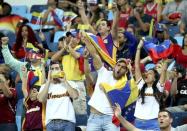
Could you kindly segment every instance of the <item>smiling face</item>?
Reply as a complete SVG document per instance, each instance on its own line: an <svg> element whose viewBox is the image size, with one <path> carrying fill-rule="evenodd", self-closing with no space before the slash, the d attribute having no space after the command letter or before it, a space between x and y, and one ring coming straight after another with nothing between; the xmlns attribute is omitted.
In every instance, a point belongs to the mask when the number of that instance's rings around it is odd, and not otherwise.
<svg viewBox="0 0 187 131"><path fill-rule="evenodd" d="M124 74L126 74L128 70L127 71L127 66L125 62L124 61L120 61L119 63L118 61L114 68L113 73L114 78L117 80L118 80L122 77L126 75Z"/></svg>
<svg viewBox="0 0 187 131"><path fill-rule="evenodd" d="M158 116L158 120L160 127L160 129L166 129L172 126L171 125L171 124L173 120L169 115L168 112L162 111L164 112L159 112Z"/></svg>

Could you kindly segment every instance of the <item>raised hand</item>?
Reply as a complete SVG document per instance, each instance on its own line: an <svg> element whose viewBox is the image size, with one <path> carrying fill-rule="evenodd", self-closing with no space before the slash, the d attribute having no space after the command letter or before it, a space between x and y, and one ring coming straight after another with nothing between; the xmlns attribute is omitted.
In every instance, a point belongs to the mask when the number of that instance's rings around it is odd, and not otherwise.
<svg viewBox="0 0 187 131"><path fill-rule="evenodd" d="M7 37L2 37L1 40L2 45L7 45L9 41L9 38Z"/></svg>
<svg viewBox="0 0 187 131"><path fill-rule="evenodd" d="M116 117L120 117L121 115L121 108L119 104L117 103L115 103L114 112L114 114Z"/></svg>

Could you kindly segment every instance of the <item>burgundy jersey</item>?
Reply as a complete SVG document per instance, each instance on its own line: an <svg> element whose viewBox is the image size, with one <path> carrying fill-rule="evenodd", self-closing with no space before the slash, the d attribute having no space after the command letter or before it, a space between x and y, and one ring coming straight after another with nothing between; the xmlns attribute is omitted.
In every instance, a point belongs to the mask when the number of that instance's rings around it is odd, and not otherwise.
<svg viewBox="0 0 187 131"><path fill-rule="evenodd" d="M151 7L149 9L148 5L145 5L144 8L144 13L151 16L157 21L157 10L158 4L156 3Z"/></svg>
<svg viewBox="0 0 187 131"><path fill-rule="evenodd" d="M0 93L0 123L15 123L15 111L17 100L16 90L14 88L10 88L11 93L12 91L13 96L10 98L4 97L6 96L2 93Z"/></svg>
<svg viewBox="0 0 187 131"><path fill-rule="evenodd" d="M25 105L26 109L25 118L23 124L23 130L31 130L35 129L42 130L44 129L45 123L44 124L45 120L44 118L45 114L45 108L44 104L43 104L38 101L31 101L28 97L25 101Z"/></svg>

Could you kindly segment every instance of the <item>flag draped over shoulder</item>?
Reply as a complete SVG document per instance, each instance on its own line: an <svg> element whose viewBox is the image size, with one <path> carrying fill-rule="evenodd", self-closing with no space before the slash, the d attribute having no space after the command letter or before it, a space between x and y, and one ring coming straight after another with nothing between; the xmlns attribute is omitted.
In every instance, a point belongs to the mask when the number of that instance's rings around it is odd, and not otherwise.
<svg viewBox="0 0 187 131"><path fill-rule="evenodd" d="M8 30L14 33L15 33L17 26L18 23L22 20L24 20L24 18L20 16L16 15L11 15L1 18L0 19L0 30Z"/></svg>
<svg viewBox="0 0 187 131"><path fill-rule="evenodd" d="M146 39L144 42L144 48L148 53L152 59L155 64L156 62L157 64L158 60L163 59L165 59L172 54L173 50L173 45L170 40L166 40L159 45L156 45L153 41L153 39L149 38L151 39Z"/></svg>
<svg viewBox="0 0 187 131"><path fill-rule="evenodd" d="M101 85L105 91L106 94L112 106L115 106L115 103L118 103L120 106L122 110L122 114L124 114L126 116L127 120L132 121L134 120L134 116L135 102L138 96L138 90L137 85L134 79L127 80L127 76L123 77L119 80L117 81L115 85L112 85L112 86L106 83L101 83Z"/></svg>
<svg viewBox="0 0 187 131"><path fill-rule="evenodd" d="M86 37L90 40L91 44L94 46L101 56L104 61L108 63L111 67L115 67L114 66L116 63L116 61L110 57L109 53L103 41L100 37L90 33L86 33Z"/></svg>

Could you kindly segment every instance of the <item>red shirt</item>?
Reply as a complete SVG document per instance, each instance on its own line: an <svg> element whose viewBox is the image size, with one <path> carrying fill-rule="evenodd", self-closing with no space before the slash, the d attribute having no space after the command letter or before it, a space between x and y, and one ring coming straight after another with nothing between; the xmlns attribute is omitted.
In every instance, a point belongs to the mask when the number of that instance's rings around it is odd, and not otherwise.
<svg viewBox="0 0 187 131"><path fill-rule="evenodd" d="M44 108L42 107L45 107L41 105L43 104L38 101L31 101L29 98L25 100L26 111L24 123L23 121L23 129L27 130L27 129L31 130L32 129L43 129L44 123L44 121L43 122L42 120L42 116L45 121L44 117L45 113L44 112Z"/></svg>
<svg viewBox="0 0 187 131"><path fill-rule="evenodd" d="M25 58L26 53L24 47L19 48L16 52L15 45L14 45L12 49L12 50L14 53L17 59L20 59Z"/></svg>
<svg viewBox="0 0 187 131"><path fill-rule="evenodd" d="M151 16L157 21L157 10L158 4L155 3L150 9L147 4L144 6L144 13Z"/></svg>
<svg viewBox="0 0 187 131"><path fill-rule="evenodd" d="M17 101L17 97L16 90L14 88L10 88L10 90L12 93L13 94L12 98L9 98L5 97L5 95L1 93L0 96L0 123L15 123L15 110Z"/></svg>
<svg viewBox="0 0 187 131"><path fill-rule="evenodd" d="M174 50L172 54L173 58L175 58L176 62L177 63L183 65L186 69L187 67L187 55L183 54L182 52L182 48L178 45L173 45L174 49L172 50Z"/></svg>
<svg viewBox="0 0 187 131"><path fill-rule="evenodd" d="M126 29L128 25L128 21L130 14L132 10L130 7L129 10L125 12L122 12L121 10L120 14L119 23L118 22L119 27L125 28Z"/></svg>

